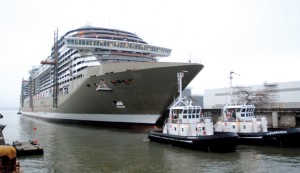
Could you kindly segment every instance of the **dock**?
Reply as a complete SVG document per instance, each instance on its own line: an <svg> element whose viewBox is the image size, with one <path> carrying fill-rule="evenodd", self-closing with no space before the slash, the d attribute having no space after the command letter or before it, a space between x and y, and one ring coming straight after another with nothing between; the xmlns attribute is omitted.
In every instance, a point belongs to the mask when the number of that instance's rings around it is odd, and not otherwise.
<svg viewBox="0 0 300 173"><path fill-rule="evenodd" d="M44 152L42 147L37 143L34 141L29 140L28 142L19 142L17 141L13 142L13 146L16 148L17 152L17 157L21 156L36 155L43 155Z"/></svg>

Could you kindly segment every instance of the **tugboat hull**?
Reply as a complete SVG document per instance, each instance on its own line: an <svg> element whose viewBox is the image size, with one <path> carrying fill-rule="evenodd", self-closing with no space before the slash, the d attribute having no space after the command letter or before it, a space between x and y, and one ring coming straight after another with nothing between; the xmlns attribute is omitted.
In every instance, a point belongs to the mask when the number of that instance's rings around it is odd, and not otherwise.
<svg viewBox="0 0 300 173"><path fill-rule="evenodd" d="M291 128L293 129L279 130L269 131L264 138L263 138L266 144L267 145L280 147L287 148L300 148L300 128Z"/></svg>
<svg viewBox="0 0 300 173"><path fill-rule="evenodd" d="M171 135L165 134L160 131L152 131L148 133L148 138L152 141L169 144L186 148L191 149L210 152L233 152L236 150L237 138L238 137L236 133L227 132L225 133L215 133L214 135L200 136L183 136Z"/></svg>
<svg viewBox="0 0 300 173"><path fill-rule="evenodd" d="M250 133L238 133L238 144L243 145L252 145L269 146L273 146L285 148L300 148L300 128L291 128L293 129L272 130L268 132Z"/></svg>

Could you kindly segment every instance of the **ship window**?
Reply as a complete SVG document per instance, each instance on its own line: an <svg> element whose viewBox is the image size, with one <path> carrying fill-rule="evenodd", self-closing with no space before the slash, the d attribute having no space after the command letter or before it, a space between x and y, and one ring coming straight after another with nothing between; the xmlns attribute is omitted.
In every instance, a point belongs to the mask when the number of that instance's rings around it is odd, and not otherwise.
<svg viewBox="0 0 300 173"><path fill-rule="evenodd" d="M241 114L241 117L245 117L245 114Z"/></svg>
<svg viewBox="0 0 300 173"><path fill-rule="evenodd" d="M246 126L244 124L243 129L246 129Z"/></svg>
<svg viewBox="0 0 300 173"><path fill-rule="evenodd" d="M202 127L202 130L205 130L205 127Z"/></svg>
<svg viewBox="0 0 300 173"><path fill-rule="evenodd" d="M189 108L188 113L192 113L192 110L190 109Z"/></svg>
<svg viewBox="0 0 300 173"><path fill-rule="evenodd" d="M175 132L176 131L176 127L174 127Z"/></svg>
<svg viewBox="0 0 300 173"><path fill-rule="evenodd" d="M191 119L191 115L188 115L188 118Z"/></svg>
<svg viewBox="0 0 300 173"><path fill-rule="evenodd" d="M193 113L192 118L195 118L195 115Z"/></svg>
<svg viewBox="0 0 300 173"><path fill-rule="evenodd" d="M198 115L197 113L196 118L199 118L199 114Z"/></svg>
<svg viewBox="0 0 300 173"><path fill-rule="evenodd" d="M187 117L187 115L183 115L183 119L186 119Z"/></svg>
<svg viewBox="0 0 300 173"><path fill-rule="evenodd" d="M187 112L186 108L185 110L184 108L183 113L186 114Z"/></svg>
<svg viewBox="0 0 300 173"><path fill-rule="evenodd" d="M235 129L235 125L233 125L233 129Z"/></svg>
<svg viewBox="0 0 300 173"><path fill-rule="evenodd" d="M198 108L196 113L200 113L200 108L199 110Z"/></svg>
<svg viewBox="0 0 300 173"><path fill-rule="evenodd" d="M184 130L184 128L182 128L182 133Z"/></svg>
<svg viewBox="0 0 300 173"><path fill-rule="evenodd" d="M193 113L196 113L196 109L193 109Z"/></svg>

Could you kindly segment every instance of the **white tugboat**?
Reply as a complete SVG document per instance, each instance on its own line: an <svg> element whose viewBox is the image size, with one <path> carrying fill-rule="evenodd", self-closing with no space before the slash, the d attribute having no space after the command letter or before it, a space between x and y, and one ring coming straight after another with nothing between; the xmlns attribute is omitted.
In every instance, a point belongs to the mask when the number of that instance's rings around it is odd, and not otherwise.
<svg viewBox="0 0 300 173"><path fill-rule="evenodd" d="M266 117L262 116L257 118L254 113L255 109L255 105L248 105L244 104L240 105L233 104L228 104L224 106L222 114L219 121L214 125L215 132L234 132L238 134L238 144L251 145L267 145L283 147L300 147L300 128L285 129L281 129L269 131L268 130ZM230 74L230 81L232 79L232 75L233 71ZM231 88L231 81L230 82L230 90Z"/></svg>
<svg viewBox="0 0 300 173"><path fill-rule="evenodd" d="M257 118L254 115L255 106L251 105L231 105L227 104L223 109L223 113L221 118L220 119L214 126L216 132L236 132L239 136L239 144L256 143L261 140L263 136L267 133L267 121L265 117Z"/></svg>
<svg viewBox="0 0 300 173"><path fill-rule="evenodd" d="M237 134L233 132L221 133L214 133L213 126L212 118L204 117L201 111L201 106L196 106L190 101L188 101L182 97L182 79L184 75L184 72L179 72L177 75L178 79L179 89L179 97L177 101L171 106L168 119L167 117L163 130L151 131L149 132L148 137L150 140L165 143L181 146L188 148L211 152L235 152L236 146Z"/></svg>
<svg viewBox="0 0 300 173"><path fill-rule="evenodd" d="M238 134L238 144L249 145L266 145L282 147L300 147L300 128L282 129L268 131L267 124L267 119L264 117L257 118L254 113L255 106L251 105L247 105L226 105L223 110L223 114L220 120L214 126L216 132L234 132Z"/></svg>

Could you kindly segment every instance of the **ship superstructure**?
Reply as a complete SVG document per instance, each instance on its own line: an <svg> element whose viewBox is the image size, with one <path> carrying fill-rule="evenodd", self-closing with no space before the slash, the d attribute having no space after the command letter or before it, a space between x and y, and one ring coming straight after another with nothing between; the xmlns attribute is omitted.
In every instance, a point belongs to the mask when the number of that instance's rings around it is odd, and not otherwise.
<svg viewBox="0 0 300 173"><path fill-rule="evenodd" d="M27 80L22 80L21 101L21 110L23 115L31 116L55 120L66 120L100 122L133 123L154 124L160 116L172 102L173 98L177 96L176 89L176 77L171 77L179 71L184 70L188 72L182 86L186 87L190 82L200 71L203 67L203 64L186 63L158 62L158 57L165 57L170 55L172 49L149 45L135 34L120 30L88 26L70 31L59 39L57 32L55 32L54 41L50 56L42 60L41 64L32 68L29 72L30 76Z"/></svg>

